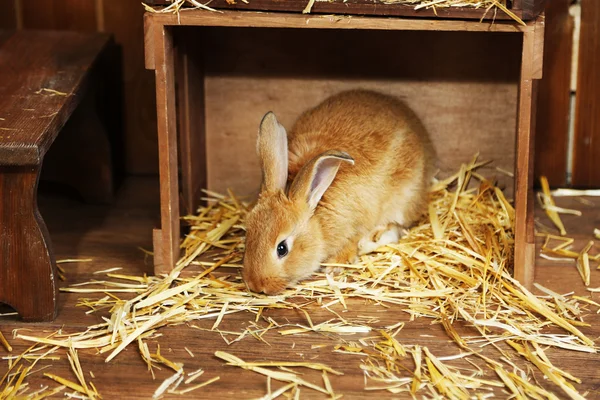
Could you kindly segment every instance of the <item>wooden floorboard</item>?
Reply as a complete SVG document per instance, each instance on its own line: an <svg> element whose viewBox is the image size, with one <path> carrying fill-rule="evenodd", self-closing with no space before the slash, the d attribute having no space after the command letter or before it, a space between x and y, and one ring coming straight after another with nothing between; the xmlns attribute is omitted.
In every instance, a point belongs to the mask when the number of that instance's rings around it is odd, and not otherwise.
<svg viewBox="0 0 600 400"><path fill-rule="evenodd" d="M265 337L270 346L249 337L228 347L218 334L194 328L210 329L214 320L202 320L192 323L160 329L161 337L147 341L151 351L159 344L163 355L172 361L184 363L187 373L201 368L206 371L196 382L201 382L219 376L220 380L189 394L190 398L248 399L262 397L266 392L266 377L228 365L213 356L216 350L226 351L247 361L262 360L317 361L343 372L343 376L330 376L335 393L343 394L345 400L371 397L388 398L402 398L383 391L365 393L363 374L360 368L360 357L333 353L333 346L342 340L353 341L373 334L342 336L336 339L314 333L284 337L271 330ZM76 198L59 193L44 193L39 201L42 214L46 219L58 258L92 258L92 262L64 265L67 279L61 286L98 278L93 272L115 267L123 267L119 272L140 275L152 271L152 259L144 254L140 248L151 250L151 233L159 222L158 185L154 178L130 178L119 192L117 202L112 207L83 204ZM105 399L148 399L165 378L174 372L163 367L153 380L139 354L136 345L129 347L108 364L104 361L107 355L88 350L79 351L83 369ZM67 332L78 332L93 324L101 321L99 315L85 315L83 308L76 306L77 300L86 295L61 293L58 319L52 323L24 324L12 317L0 317L0 329L14 347L13 355L26 350L29 344L12 338L11 331L18 328L22 334L49 334L61 328ZM600 372L598 355L552 350L547 353L557 366L582 379L582 384L575 386L580 393L588 392L586 399L600 398ZM438 356L459 354L460 350L448 338L440 325L432 325L430 320L423 318L409 323L399 332L400 343L425 345ZM592 238L593 227L600 227L600 198L575 199L561 198L556 201L561 206L576 208L585 213L582 217L562 216L568 231L582 245ZM536 281L560 293L574 292L589 296L574 266L538 259ZM410 316L399 307L385 310L354 300L344 318L372 316L377 319L375 326L383 327L407 320ZM241 331L254 316L239 312L225 317L219 329ZM57 375L75 380L65 357L53 362L41 362L38 366L53 365L47 370ZM581 329L594 340L600 336L600 316L592 306L585 320L593 326ZM265 312L280 321L287 319L292 323L304 323L304 317L290 310ZM32 390L53 383L40 372L28 378ZM330 319L332 315L316 307L311 316L316 323ZM304 379L322 385L319 372L305 371ZM600 287L600 273L593 264L591 287ZM309 389L303 389L301 398L327 398ZM537 210L538 221L551 228L550 223L541 210ZM459 327L459 334L467 336L474 332L470 327ZM491 347L485 347L484 354L498 358L498 353ZM6 361L0 361L0 376L6 371ZM312 349L314 344L326 344L324 348ZM565 398L564 393L554 390L558 398ZM600 294L593 294L592 299L600 302ZM5 357L6 351L0 347L0 356ZM168 395L163 398L182 398L175 395ZM507 398L506 394L498 393L498 398ZM280 383L273 382L273 388L281 387ZM556 388L545 381L546 388ZM186 351L185 346L193 353L194 358ZM406 366L412 367L412 362L407 360ZM89 371L93 372L95 379L91 379Z"/></svg>

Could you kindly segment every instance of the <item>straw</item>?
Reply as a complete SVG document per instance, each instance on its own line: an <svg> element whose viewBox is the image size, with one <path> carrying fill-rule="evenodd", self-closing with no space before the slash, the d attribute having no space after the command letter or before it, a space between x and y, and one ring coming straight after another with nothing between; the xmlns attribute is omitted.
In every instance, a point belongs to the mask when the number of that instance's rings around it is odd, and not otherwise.
<svg viewBox="0 0 600 400"><path fill-rule="evenodd" d="M85 289L89 293L97 293L98 299L80 298L78 305L88 312L102 315L103 321L81 332L69 333L62 331L48 337L17 333L16 339L66 349L91 349L101 354L110 353L104 360L109 363L131 344L140 351L141 359L153 376L153 366L160 363L176 371L154 393L180 393L192 388L191 384L204 370L184 376L184 364L150 352L144 341L164 327L186 323L208 335L216 335L224 340L223 346L242 340L256 340L266 344L269 332L288 339L293 350L295 334L317 338L314 349L323 348L323 341L329 341L333 351L349 359L344 368L290 360L246 361L219 349L213 354L231 366L257 373L269 382L274 379L285 383L282 395L297 397L301 391L315 391L335 398L336 375L350 368L360 368L366 376L365 390L412 394L417 397L470 398L479 393L490 393L502 388L513 394L552 398L546 388L526 374L517 373L509 355L522 353L511 344L548 352L557 348L573 352L597 353L597 346L585 333L581 302L588 308L594 304L568 295L560 295L540 286L544 296L535 296L511 276L514 247L514 208L495 184L476 172L484 164L477 156L445 180L435 180L430 193L429 206L423 218L399 240L361 257L356 265L343 265L338 275L321 272L273 297L249 293L240 275L244 246L244 219L251 205L232 193L222 194L205 191L207 203L194 214L182 218L191 228L181 245L183 255L171 273L158 276L132 276L107 273L106 279L74 284L64 290ZM395 337L404 325L424 317L441 326L462 352L456 356L442 357L419 343L418 337L405 344ZM410 320L381 329L374 318L342 316L344 310L352 310L360 301L376 311L408 313ZM557 254L581 258L582 271L587 274L585 253L588 261L595 259L587 247L578 253L567 248L573 241L561 236L548 235L545 247ZM247 316L249 323L239 330L221 330L221 326L233 313ZM282 320L277 310L296 310L307 322L294 324ZM300 376L299 368L321 372L322 386ZM571 396L576 396L577 390L557 378L549 381ZM559 370L545 359L537 363L531 360L539 374L546 374L548 368ZM331 319L316 323L310 314L319 309L331 313ZM455 368L451 363L460 359L476 368L471 372ZM125 301L109 290L129 290L134 297ZM498 352L494 358L480 354L483 346ZM206 328L190 324L201 320L212 320ZM193 274L185 272L190 265L202 270ZM264 398L270 398L279 391L268 390ZM7 384L8 376L0 382L0 392ZM558 240L560 244L552 246L549 240ZM367 341L364 335L377 335Z"/></svg>

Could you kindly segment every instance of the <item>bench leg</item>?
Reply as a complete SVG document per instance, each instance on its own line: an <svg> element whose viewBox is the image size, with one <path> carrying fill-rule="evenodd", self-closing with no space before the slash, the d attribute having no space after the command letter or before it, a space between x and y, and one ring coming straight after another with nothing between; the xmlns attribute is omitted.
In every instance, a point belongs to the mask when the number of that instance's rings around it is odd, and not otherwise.
<svg viewBox="0 0 600 400"><path fill-rule="evenodd" d="M55 279L55 261L48 232L37 206L37 188L40 170L40 166L27 166L23 167L0 167L0 302L9 305L17 311L24 321L52 321L56 316L57 310L56 305L58 289Z"/></svg>

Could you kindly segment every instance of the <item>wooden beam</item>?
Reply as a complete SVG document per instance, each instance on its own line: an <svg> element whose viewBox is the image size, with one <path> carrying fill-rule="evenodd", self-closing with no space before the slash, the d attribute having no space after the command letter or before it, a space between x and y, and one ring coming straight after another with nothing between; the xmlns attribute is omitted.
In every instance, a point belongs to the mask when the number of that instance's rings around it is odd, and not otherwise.
<svg viewBox="0 0 600 400"><path fill-rule="evenodd" d="M154 244L155 252L159 253L159 257L155 258L155 274L168 273L175 265L179 258L180 232L180 223L178 171L176 104L175 87L175 76L173 37L171 30L167 27L161 26L154 26L154 53L157 66L155 70L156 82L156 93L158 132L161 213L161 233L155 232L154 237Z"/></svg>
<svg viewBox="0 0 600 400"><path fill-rule="evenodd" d="M338 29L404 30L423 31L456 31L479 32L524 32L533 31L537 20L529 22L525 27L512 21L479 22L479 20L438 20L409 18L356 17L336 15L308 15L289 13L272 13L224 11L217 13L200 10L188 10L179 14L165 13L157 13L149 14L157 25L188 26L206 26L271 28Z"/></svg>
<svg viewBox="0 0 600 400"><path fill-rule="evenodd" d="M551 2L547 2L545 28L543 77L540 82L538 108L536 119L535 170L535 182L539 181L540 176L546 176L551 186L566 186L568 132L569 128L572 39L574 24L573 20L569 13L570 0L557 0Z"/></svg>
<svg viewBox="0 0 600 400"><path fill-rule="evenodd" d="M515 175L515 243L514 266L514 277L528 288L532 287L535 270L534 202L533 187L535 116L538 80L534 78L536 69L534 62L538 57L535 53L542 48L535 42L541 37L534 32L526 32L523 36L523 42L521 76L519 86Z"/></svg>
<svg viewBox="0 0 600 400"><path fill-rule="evenodd" d="M328 1L315 1L310 8L310 14L314 15L323 14L373 16L385 16L417 18L427 18L431 20L448 19L470 19L478 21L482 19L498 21L503 20L512 20L512 17L498 8L493 8L489 10L485 7L474 8L470 7L430 7L415 9L416 4L403 4L387 2L380 0L332 0ZM283 1L263 0L240 1L222 0L214 0L207 4L214 9L225 10L248 11L282 12L301 13L306 9L309 0L287 0ZM531 20L538 16L543 9L544 0L513 0L513 4L508 6L512 13L524 20ZM171 4L170 0L150 0L145 2L149 5L164 6Z"/></svg>
<svg viewBox="0 0 600 400"><path fill-rule="evenodd" d="M572 186L583 188L595 188L600 187L600 166L597 159L600 154L600 74L598 73L600 64L600 0L581 0L581 23L577 85L575 119L575 135L573 161Z"/></svg>

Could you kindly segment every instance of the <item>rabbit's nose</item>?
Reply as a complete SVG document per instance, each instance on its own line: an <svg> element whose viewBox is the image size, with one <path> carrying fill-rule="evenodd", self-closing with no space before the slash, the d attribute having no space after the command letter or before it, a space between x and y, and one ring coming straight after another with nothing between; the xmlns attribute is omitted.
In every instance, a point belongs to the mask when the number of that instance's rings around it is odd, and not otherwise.
<svg viewBox="0 0 600 400"><path fill-rule="evenodd" d="M245 280L246 285L249 290L256 293L260 293L268 295L276 295L282 292L286 285L283 285L278 282L276 283L267 278L268 279L249 279Z"/></svg>
<svg viewBox="0 0 600 400"><path fill-rule="evenodd" d="M253 292L260 293L261 291L258 286L257 283L247 271L248 270L242 270L242 278L248 290Z"/></svg>
<svg viewBox="0 0 600 400"><path fill-rule="evenodd" d="M260 294L263 293L268 295L269 290L265 288L261 280L254 280L250 279L245 281L247 287L249 291Z"/></svg>
<svg viewBox="0 0 600 400"><path fill-rule="evenodd" d="M261 286L250 280L245 280L246 285L249 291L257 293L262 293L263 291Z"/></svg>

